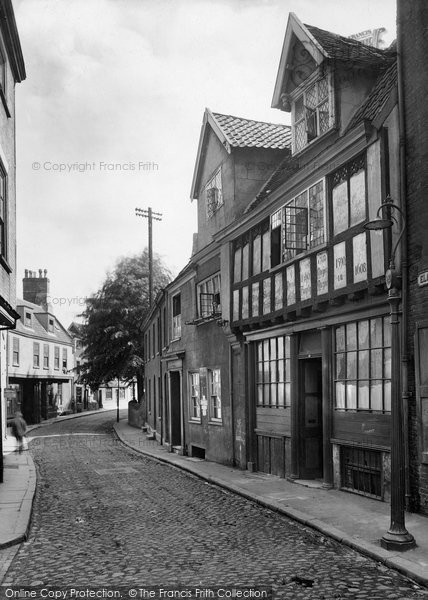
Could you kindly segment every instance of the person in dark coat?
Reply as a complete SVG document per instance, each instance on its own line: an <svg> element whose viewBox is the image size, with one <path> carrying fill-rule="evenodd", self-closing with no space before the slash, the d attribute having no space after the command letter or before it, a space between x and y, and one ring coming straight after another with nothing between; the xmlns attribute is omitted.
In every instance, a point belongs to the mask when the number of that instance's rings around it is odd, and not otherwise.
<svg viewBox="0 0 428 600"><path fill-rule="evenodd" d="M23 452L23 439L26 433L27 425L20 411L16 411L15 416L12 422L12 432L15 437L17 441L19 454Z"/></svg>

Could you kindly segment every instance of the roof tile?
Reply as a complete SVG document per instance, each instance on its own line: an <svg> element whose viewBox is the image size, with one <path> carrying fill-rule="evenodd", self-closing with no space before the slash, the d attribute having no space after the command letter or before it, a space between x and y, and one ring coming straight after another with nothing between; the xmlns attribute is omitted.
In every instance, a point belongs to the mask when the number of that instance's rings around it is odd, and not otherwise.
<svg viewBox="0 0 428 600"><path fill-rule="evenodd" d="M225 115L217 113L212 113L217 123L233 147L249 147L279 149L288 149L291 145L291 127L286 125L269 123L246 119L229 115Z"/></svg>

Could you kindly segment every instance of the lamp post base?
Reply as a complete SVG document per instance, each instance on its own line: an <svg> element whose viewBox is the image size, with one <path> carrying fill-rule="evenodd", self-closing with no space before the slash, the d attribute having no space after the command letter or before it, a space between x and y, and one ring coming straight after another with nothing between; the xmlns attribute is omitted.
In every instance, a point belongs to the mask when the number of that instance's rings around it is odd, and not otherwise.
<svg viewBox="0 0 428 600"><path fill-rule="evenodd" d="M405 551L413 548L417 545L414 538L405 528L397 532L389 531L381 538L380 542L382 547L388 550L401 551Z"/></svg>

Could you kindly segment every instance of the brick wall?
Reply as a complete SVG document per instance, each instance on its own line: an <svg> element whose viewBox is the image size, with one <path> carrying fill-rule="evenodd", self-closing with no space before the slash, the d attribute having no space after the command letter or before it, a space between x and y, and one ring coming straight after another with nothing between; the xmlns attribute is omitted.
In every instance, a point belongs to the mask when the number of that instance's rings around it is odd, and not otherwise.
<svg viewBox="0 0 428 600"><path fill-rule="evenodd" d="M409 417L410 457L411 467L410 474L412 497L412 508L428 514L428 466L421 465L418 445L420 432L416 409L414 359L414 338L415 326L418 321L428 318L428 287L419 287L417 281L418 273L428 269L428 106L427 98L428 82L427 56L428 52L428 40L426 33L428 26L428 5L425 0L398 0L398 18L402 25L402 46L403 70L405 126L407 195L409 288L409 318L407 336L409 360L409 386L412 393L409 403Z"/></svg>

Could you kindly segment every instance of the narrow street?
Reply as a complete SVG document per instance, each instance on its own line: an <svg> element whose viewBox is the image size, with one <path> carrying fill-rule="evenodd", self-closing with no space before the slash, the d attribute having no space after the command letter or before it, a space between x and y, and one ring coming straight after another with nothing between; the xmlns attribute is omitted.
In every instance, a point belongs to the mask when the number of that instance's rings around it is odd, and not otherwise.
<svg viewBox="0 0 428 600"><path fill-rule="evenodd" d="M31 452L37 465L38 485L29 540L21 546L6 575L2 585L98 586L105 585L130 586L155 585L272 585L277 598L330 600L343 598L402 599L427 597L427 592L396 573L279 515L173 468L130 451L115 439L112 428L116 413L108 412L53 424L34 431ZM299 577L313 582L312 586L303 585Z"/></svg>

